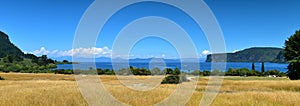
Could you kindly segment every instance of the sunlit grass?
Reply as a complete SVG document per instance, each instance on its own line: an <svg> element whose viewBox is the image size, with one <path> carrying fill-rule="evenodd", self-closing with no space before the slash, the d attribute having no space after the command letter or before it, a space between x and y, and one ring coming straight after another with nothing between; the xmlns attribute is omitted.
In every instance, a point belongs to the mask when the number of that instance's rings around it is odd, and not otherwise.
<svg viewBox="0 0 300 106"><path fill-rule="evenodd" d="M0 80L0 106L10 106L14 105L21 106L28 105L49 106L53 106L88 105L87 103L81 95L76 83L73 75L38 74L30 74L8 73L0 73L0 75L7 80ZM299 105L298 100L300 100L300 81L291 81L286 78L271 78L273 79L262 77L225 77L219 93L211 105L217 106L221 105L226 106L267 106L274 105L278 106L295 105ZM152 105L159 102L173 93L177 86L172 84L160 85L154 89L147 91L140 91L134 90L125 86L114 76L99 76L109 93L110 93L118 100L129 105ZM193 95L186 105L193 106L199 105L200 102L208 81L207 77L201 77L197 83L196 89ZM150 76L145 77L141 76L137 76L138 79L148 79ZM121 77L122 79L126 79L126 77Z"/></svg>

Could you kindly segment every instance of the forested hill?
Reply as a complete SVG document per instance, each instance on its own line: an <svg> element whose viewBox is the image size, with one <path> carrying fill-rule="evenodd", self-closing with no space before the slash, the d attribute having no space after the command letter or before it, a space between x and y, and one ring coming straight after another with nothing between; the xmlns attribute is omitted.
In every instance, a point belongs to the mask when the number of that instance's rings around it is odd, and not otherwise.
<svg viewBox="0 0 300 106"><path fill-rule="evenodd" d="M20 49L10 42L8 35L1 31L0 32L0 58L2 58L6 56L7 55L13 55L20 56L24 56L24 54Z"/></svg>
<svg viewBox="0 0 300 106"><path fill-rule="evenodd" d="M261 61L268 62L286 62L283 55L283 50L282 48L264 47L252 47L254 48L249 48L241 51L235 52L237 53L230 53L212 54L207 56L206 62L211 62L212 60L212 56L213 54L214 61L219 62L225 62L223 61L232 62L263 62ZM223 55L227 55L227 60L223 58L221 58L225 56Z"/></svg>

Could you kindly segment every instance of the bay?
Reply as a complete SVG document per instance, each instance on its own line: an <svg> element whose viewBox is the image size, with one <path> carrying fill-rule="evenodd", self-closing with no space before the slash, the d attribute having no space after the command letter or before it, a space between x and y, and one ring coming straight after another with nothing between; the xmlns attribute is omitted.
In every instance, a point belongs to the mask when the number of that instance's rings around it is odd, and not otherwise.
<svg viewBox="0 0 300 106"><path fill-rule="evenodd" d="M173 68L185 69L182 71L191 71L197 69L204 70L208 70L219 69L217 68L212 68L212 63L210 62L200 62L200 68L194 68L197 66L196 63L191 63L193 62L181 64L180 62L170 62L160 63L154 64L156 63L142 62L130 62L129 64L122 62L112 64L111 62L98 62L94 63L86 62L82 62L78 64L62 64L58 65L57 69L73 69L73 65L75 68L76 69L80 69L84 70L89 69L89 67L99 68L104 69L112 69L117 70L121 68L127 68L130 66L134 66L132 67L151 69L157 67L161 69L166 68ZM252 69L252 63L250 62L229 62L225 63L216 63L218 67L218 64L222 65L223 64L225 65L226 63L226 71L230 68L245 68ZM264 64L266 72L268 70L278 70L281 72L286 72L288 64L278 63L271 63L267 62ZM261 70L261 63L255 63L255 69L259 71ZM113 67L114 65L114 69Z"/></svg>

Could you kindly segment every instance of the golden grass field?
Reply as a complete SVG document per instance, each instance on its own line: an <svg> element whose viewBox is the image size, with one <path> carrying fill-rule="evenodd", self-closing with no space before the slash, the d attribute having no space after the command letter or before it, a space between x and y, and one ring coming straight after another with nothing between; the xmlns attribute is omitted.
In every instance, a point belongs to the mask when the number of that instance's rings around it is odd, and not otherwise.
<svg viewBox="0 0 300 106"><path fill-rule="evenodd" d="M0 76L4 77L7 80L0 80L0 106L51 106L83 106L88 105L80 92L74 77L73 75L38 74L5 73L0 73ZM219 93L211 105L216 106L288 106L300 106L299 99L300 101L300 81L291 81L287 78L275 78L253 77L225 77ZM115 76L99 76L108 91L117 99L129 105L152 105L159 102L170 95L175 89L177 85L160 85L156 88L152 90L142 92L133 90L122 85ZM198 80L196 89L191 98L186 105L194 106L199 105L206 86L208 79L204 77ZM145 79L149 77L143 76L145 77L139 76L138 79Z"/></svg>

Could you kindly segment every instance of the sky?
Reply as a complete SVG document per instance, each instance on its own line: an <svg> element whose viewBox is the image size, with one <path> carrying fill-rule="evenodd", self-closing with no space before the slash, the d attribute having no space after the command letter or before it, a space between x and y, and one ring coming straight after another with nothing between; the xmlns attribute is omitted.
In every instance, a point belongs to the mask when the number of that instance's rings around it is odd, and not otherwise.
<svg viewBox="0 0 300 106"><path fill-rule="evenodd" d="M32 53L38 55L46 54L51 57L59 57L70 56L77 54L84 56L96 55L96 57L109 57L112 52L113 43L120 30L130 22L141 17L151 15L163 17L175 21L186 30L194 43L200 58L204 58L211 50L205 36L201 30L195 24L191 18L182 12L168 6L158 4L156 5L146 3L126 8L121 10L113 15L102 30L97 40L95 47L85 48L72 48L77 26L86 10L95 1L91 0L6 0L2 0L0 8L0 30L8 34L12 42L24 52ZM298 14L300 0L204 0L214 14L223 32L226 45L226 52L232 52L251 47L283 47L286 39L293 34L296 30L300 29L300 14ZM155 37L148 37L137 42L131 49L130 58L147 58L151 57L178 58L177 50L171 43L166 40Z"/></svg>

